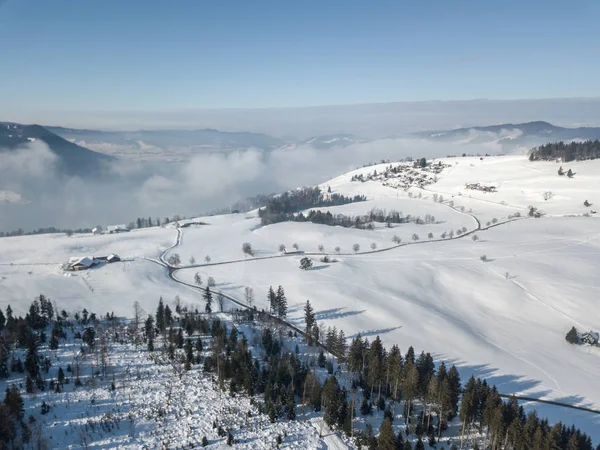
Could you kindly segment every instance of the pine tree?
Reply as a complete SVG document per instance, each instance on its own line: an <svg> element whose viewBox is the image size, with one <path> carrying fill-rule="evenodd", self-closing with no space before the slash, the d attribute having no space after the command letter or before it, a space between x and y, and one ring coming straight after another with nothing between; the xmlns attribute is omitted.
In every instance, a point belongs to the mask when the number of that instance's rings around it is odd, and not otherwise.
<svg viewBox="0 0 600 450"><path fill-rule="evenodd" d="M6 318L1 309L0 312L0 329L1 331L4 327L6 323Z"/></svg>
<svg viewBox="0 0 600 450"><path fill-rule="evenodd" d="M164 314L164 319L165 325L166 327L170 327L173 323L173 319L172 312L169 306L167 305L165 305Z"/></svg>
<svg viewBox="0 0 600 450"><path fill-rule="evenodd" d="M166 324L165 323L165 310L163 300L161 296L159 302L159 303L156 314L156 326L161 333L165 331Z"/></svg>
<svg viewBox="0 0 600 450"><path fill-rule="evenodd" d="M307 345L311 345L311 335L313 327L316 323L316 319L314 311L308 299L304 308L304 316L306 328Z"/></svg>
<svg viewBox="0 0 600 450"><path fill-rule="evenodd" d="M184 339L182 329L180 328L176 337L176 344L179 349L183 348L184 343Z"/></svg>
<svg viewBox="0 0 600 450"><path fill-rule="evenodd" d="M39 367L38 344L38 340L34 335L30 336L26 353L25 364L25 368L30 376L33 380L37 380L40 378Z"/></svg>
<svg viewBox="0 0 600 450"><path fill-rule="evenodd" d="M49 343L49 347L51 350L55 350L58 349L59 343L59 342L54 332L53 332L50 339Z"/></svg>
<svg viewBox="0 0 600 450"><path fill-rule="evenodd" d="M24 403L20 393L14 384L9 390L7 387L5 398L3 403L7 406L9 413L14 420L20 421L23 419L24 411Z"/></svg>
<svg viewBox="0 0 600 450"><path fill-rule="evenodd" d="M149 315L146 320L145 323L145 335L147 339L153 339L154 337L154 319L152 315Z"/></svg>
<svg viewBox="0 0 600 450"><path fill-rule="evenodd" d="M185 342L185 350L186 356L185 369L190 371L193 360L193 349L191 341L188 337Z"/></svg>
<svg viewBox="0 0 600 450"><path fill-rule="evenodd" d="M203 297L206 302L205 310L209 315L212 311L212 306L211 308L212 302L212 294L210 290L209 286L207 286L203 295Z"/></svg>
<svg viewBox="0 0 600 450"><path fill-rule="evenodd" d="M396 440L396 449L398 450L402 450L404 447L404 437L403 432L404 431L400 430L397 435Z"/></svg>
<svg viewBox="0 0 600 450"><path fill-rule="evenodd" d="M270 286L268 292L268 299L270 311L271 313L276 314L277 310L277 298L272 286Z"/></svg>
<svg viewBox="0 0 600 450"><path fill-rule="evenodd" d="M12 314L12 309L10 305L8 305L6 309L6 328L10 331L14 330L13 329L15 324L15 320Z"/></svg>
<svg viewBox="0 0 600 450"><path fill-rule="evenodd" d="M450 396L450 404L451 408L450 410L454 415L457 411L458 407L458 403L461 390L460 376L455 366L453 365L448 372L448 380Z"/></svg>
<svg viewBox="0 0 600 450"><path fill-rule="evenodd" d="M386 416L381 424L378 439L378 450L396 450L396 437L393 430L391 421Z"/></svg>
<svg viewBox="0 0 600 450"><path fill-rule="evenodd" d="M287 300L282 286L280 285L277 290L276 297L276 311L278 316L282 318L285 318L287 314Z"/></svg>
<svg viewBox="0 0 600 450"><path fill-rule="evenodd" d="M0 379L8 377L9 374L8 361L9 350L3 339L2 335L0 335Z"/></svg>
<svg viewBox="0 0 600 450"><path fill-rule="evenodd" d="M26 380L26 392L29 393L33 393L35 389L35 386L33 380L30 375L27 375Z"/></svg>
<svg viewBox="0 0 600 450"><path fill-rule="evenodd" d="M578 344L579 342L579 337L577 329L573 326L566 336L566 340L571 344Z"/></svg>
<svg viewBox="0 0 600 450"><path fill-rule="evenodd" d="M291 384L288 390L288 395L286 407L287 415L288 420L295 420L296 416L296 404L295 399L294 390L292 385Z"/></svg>

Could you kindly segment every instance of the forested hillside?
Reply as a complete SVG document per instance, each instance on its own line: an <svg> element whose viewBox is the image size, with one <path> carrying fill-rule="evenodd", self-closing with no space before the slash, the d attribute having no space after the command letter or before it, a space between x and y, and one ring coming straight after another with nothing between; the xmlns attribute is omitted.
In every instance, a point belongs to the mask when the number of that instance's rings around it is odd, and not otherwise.
<svg viewBox="0 0 600 450"><path fill-rule="evenodd" d="M545 144L533 149L530 155L530 161L545 160L551 160L560 159L564 162L588 160L600 158L600 141L596 139L595 141L589 140L582 142L574 142L566 143L562 141Z"/></svg>

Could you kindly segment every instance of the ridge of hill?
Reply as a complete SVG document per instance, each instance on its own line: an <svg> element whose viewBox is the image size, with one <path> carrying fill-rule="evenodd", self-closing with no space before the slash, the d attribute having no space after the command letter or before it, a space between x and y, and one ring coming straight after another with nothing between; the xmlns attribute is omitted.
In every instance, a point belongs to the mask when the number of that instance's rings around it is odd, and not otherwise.
<svg viewBox="0 0 600 450"><path fill-rule="evenodd" d="M0 152L10 152L37 141L45 143L48 147L58 158L58 170L68 175L87 176L97 176L102 173L104 164L113 161L113 157L85 148L67 140L39 125L26 125L8 122L0 122Z"/></svg>

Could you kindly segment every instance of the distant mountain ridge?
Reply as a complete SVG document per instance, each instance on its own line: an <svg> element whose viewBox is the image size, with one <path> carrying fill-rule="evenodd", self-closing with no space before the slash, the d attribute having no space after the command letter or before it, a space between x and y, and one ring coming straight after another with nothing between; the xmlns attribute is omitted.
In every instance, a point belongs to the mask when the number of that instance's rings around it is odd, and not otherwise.
<svg viewBox="0 0 600 450"><path fill-rule="evenodd" d="M68 128L48 126L47 129L68 140L77 142L104 143L127 146L143 144L166 148L171 147L199 147L226 149L248 148L253 147L268 150L280 147L286 143L284 140L264 134L248 132L234 132L211 129L181 130L150 130L128 131L106 131Z"/></svg>
<svg viewBox="0 0 600 450"><path fill-rule="evenodd" d="M38 141L44 142L59 159L58 170L68 175L87 176L96 176L102 172L104 164L113 160L113 157L99 153L78 145L67 140L39 125L25 125L8 122L0 122L0 152L13 151L25 145Z"/></svg>
<svg viewBox="0 0 600 450"><path fill-rule="evenodd" d="M449 130L429 131L412 134L416 138L445 142L467 142L471 144L486 143L495 141L508 150L518 147L532 147L550 142L580 140L592 140L600 138L600 127L585 127L571 128L558 126L542 121L535 121L526 123L514 124L510 123L488 126L478 126Z"/></svg>

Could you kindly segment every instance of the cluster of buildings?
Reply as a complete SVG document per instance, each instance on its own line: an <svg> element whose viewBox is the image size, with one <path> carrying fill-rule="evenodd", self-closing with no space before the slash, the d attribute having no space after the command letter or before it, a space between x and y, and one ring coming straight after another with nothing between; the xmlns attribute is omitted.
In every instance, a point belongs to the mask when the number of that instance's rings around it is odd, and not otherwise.
<svg viewBox="0 0 600 450"><path fill-rule="evenodd" d="M112 234L125 232L129 232L131 230L125 225L109 225L104 229L101 227L97 227L93 229L92 228L92 233L95 234Z"/></svg>
<svg viewBox="0 0 600 450"><path fill-rule="evenodd" d="M63 268L67 271L74 271L87 270L97 265L107 263L112 263L122 261L117 254L111 254L107 256L92 257L88 256L78 257L70 257L68 264Z"/></svg>

